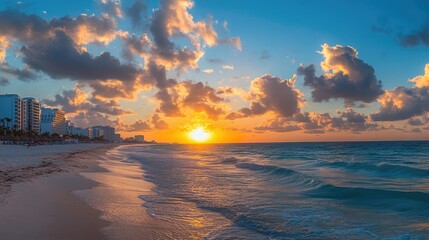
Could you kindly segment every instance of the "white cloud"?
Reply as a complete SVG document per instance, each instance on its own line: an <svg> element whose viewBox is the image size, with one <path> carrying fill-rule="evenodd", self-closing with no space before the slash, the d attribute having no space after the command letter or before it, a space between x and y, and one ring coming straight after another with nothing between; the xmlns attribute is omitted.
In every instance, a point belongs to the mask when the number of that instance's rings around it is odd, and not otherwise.
<svg viewBox="0 0 429 240"><path fill-rule="evenodd" d="M209 74L213 73L215 71L212 69L204 69L202 72Z"/></svg>
<svg viewBox="0 0 429 240"><path fill-rule="evenodd" d="M232 65L225 65L221 67L224 69L230 70L234 70L234 66Z"/></svg>

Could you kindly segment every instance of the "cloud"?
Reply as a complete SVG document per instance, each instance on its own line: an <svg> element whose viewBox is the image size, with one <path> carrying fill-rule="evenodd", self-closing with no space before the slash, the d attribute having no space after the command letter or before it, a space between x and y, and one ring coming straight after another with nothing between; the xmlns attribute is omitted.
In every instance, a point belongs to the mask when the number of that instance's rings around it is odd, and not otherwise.
<svg viewBox="0 0 429 240"><path fill-rule="evenodd" d="M404 120L427 113L429 110L429 96L428 73L429 66L428 63L425 67L425 71L424 75L416 76L409 81L416 83L414 87L406 87L400 86L384 93L378 100L381 105L380 111L370 115L374 121L393 121Z"/></svg>
<svg viewBox="0 0 429 240"><path fill-rule="evenodd" d="M153 44L151 52L151 60L163 65L168 69L173 69L186 70L189 68L197 68L197 63L204 54L204 44L210 47L220 44L230 44L242 48L238 38L219 39L210 18L205 21L195 21L189 10L193 8L195 2L188 0L163 0L160 4L160 8L154 10L150 27L153 38ZM187 38L193 47L191 48L186 47L180 48L170 40L172 38L181 36Z"/></svg>
<svg viewBox="0 0 429 240"><path fill-rule="evenodd" d="M163 113L167 116L174 117L179 117L184 116L183 111L187 109L197 113L205 113L211 119L217 119L226 113L221 104L224 100L224 99L216 95L216 90L200 82L194 82L186 81L184 82L179 82L176 84L165 89L160 90L156 95L160 102L159 112Z"/></svg>
<svg viewBox="0 0 429 240"><path fill-rule="evenodd" d="M417 116L429 111L429 87L417 88L419 87L413 87L409 88L405 87L397 87L390 91L386 91L384 95L380 97L379 101L382 105L379 111L373 114L371 114L371 118L375 121L392 121L405 120L411 117Z"/></svg>
<svg viewBox="0 0 429 240"><path fill-rule="evenodd" d="M237 88L229 86L224 86L222 87L218 87L216 91L216 94L221 95L228 95L239 96L243 98L246 98L247 93L241 88Z"/></svg>
<svg viewBox="0 0 429 240"><path fill-rule="evenodd" d="M416 87L421 88L425 87L429 87L429 64L426 64L425 66L425 70L424 75L417 76L411 79L410 78L410 82L414 82L416 86Z"/></svg>
<svg viewBox="0 0 429 240"><path fill-rule="evenodd" d="M124 16L121 8L121 4L120 0L101 0L101 6L104 11L109 14L122 18Z"/></svg>
<svg viewBox="0 0 429 240"><path fill-rule="evenodd" d="M30 15L14 10L5 10L0 12L0 60L4 60L6 53L6 49L13 46L12 41L18 41L25 45L43 45L49 42L51 38L55 37L57 31L63 31L77 45L92 43L102 44L106 45L115 39L118 35L123 33L116 30L117 25L116 20L107 15L91 16L81 15L75 18L68 17L56 18L48 21L36 15Z"/></svg>
<svg viewBox="0 0 429 240"><path fill-rule="evenodd" d="M145 1L141 0L135 0L131 6L131 7L126 10L127 17L128 16L129 16L134 27L141 27L143 24L143 20L144 22L147 18L147 5Z"/></svg>
<svg viewBox="0 0 429 240"><path fill-rule="evenodd" d="M0 61L0 72L4 74L22 81L26 81L36 80L37 76L36 73L31 70L27 67L23 69L14 68L7 63L5 62L1 63Z"/></svg>
<svg viewBox="0 0 429 240"><path fill-rule="evenodd" d="M64 108L83 123L83 117L88 116L107 121L113 116L130 113L120 107L118 100L121 98L134 99L138 91L154 87L158 89L155 98L159 104L148 123L153 127L161 128L167 124L159 118L163 115L179 117L190 111L207 114L210 118L215 119L225 114L225 99L218 96L215 89L203 83L190 81L180 82L173 78L167 78L167 73L173 70L185 71L190 68L198 68L198 62L205 53L204 48L222 44L229 44L241 48L240 38L219 38L214 28L211 17L204 20L197 20L188 12L194 7L194 2L189 0L161 0L159 8L152 10L152 16L148 18L149 32L137 36L118 29L117 18L123 15L119 0L101 0L101 5L106 13L100 15L54 18L47 20L38 16L11 10L0 11L0 60L6 59L7 48L17 48L24 67L20 70L3 64L0 70L4 73L22 80L32 79L34 73L44 74L54 79L68 79L76 82L80 87L57 94L53 99L45 99L46 103ZM128 61L123 62L109 52L94 53L87 50L88 44L107 45L118 38L124 42L123 54ZM143 19L147 7L143 1L134 1L131 9L127 9L126 14L132 16L134 24L140 23ZM145 66L134 64L133 56L141 56L144 60ZM182 47L175 43L173 39L180 39L182 43L190 42L190 47ZM85 99L77 104L75 99ZM89 110L99 114L90 115Z"/></svg>
<svg viewBox="0 0 429 240"><path fill-rule="evenodd" d="M107 115L96 112L80 112L76 114L68 114L67 119L72 121L75 125L79 127L84 128L100 125L115 126L116 122L110 119L111 118Z"/></svg>
<svg viewBox="0 0 429 240"><path fill-rule="evenodd" d="M53 99L45 99L41 101L45 104L54 107L59 107L67 113L70 114L84 112L95 112L105 114L104 116L114 116L128 114L132 113L131 111L125 110L120 106L118 102L112 99L107 100L103 100L95 97L91 97L89 93L85 91L84 86L80 85L76 85L74 89L70 90L65 90L60 94L56 94Z"/></svg>
<svg viewBox="0 0 429 240"><path fill-rule="evenodd" d="M209 74L214 73L214 70L212 69L204 69L202 72Z"/></svg>
<svg viewBox="0 0 429 240"><path fill-rule="evenodd" d="M9 80L3 77L0 77L0 86L6 86L10 84Z"/></svg>
<svg viewBox="0 0 429 240"><path fill-rule="evenodd" d="M155 111L169 117L184 117L184 111L188 110L199 113L205 113L210 119L217 119L225 113L224 107L222 105L224 99L218 96L215 89L201 82L197 82L187 81L179 82L176 80L171 78L167 78L167 71L164 66L153 63L148 63L148 71L152 79L156 82L155 84L159 91L155 94L155 98L159 101L159 106Z"/></svg>
<svg viewBox="0 0 429 240"><path fill-rule="evenodd" d="M29 45L22 47L21 52L23 55L23 62L35 70L44 72L54 79L62 79L67 78L77 80L101 80L116 79L124 81L133 81L141 71L131 64L123 64L115 57L108 52L104 52L99 55L94 57L89 53L85 51L80 51L75 42L62 31L56 31L55 36L42 44Z"/></svg>
<svg viewBox="0 0 429 240"><path fill-rule="evenodd" d="M249 93L247 97L250 101L250 107L243 108L236 112L230 113L227 117L227 119L232 119L241 118L264 114L267 112L273 112L282 117L289 117L299 112L300 108L303 104L303 94L297 89L295 87L296 76L295 75L290 79L283 79L270 75L265 75L255 79L251 83Z"/></svg>
<svg viewBox="0 0 429 240"><path fill-rule="evenodd" d="M223 21L222 24L223 29L227 31L229 31L228 26L228 22L227 21Z"/></svg>
<svg viewBox="0 0 429 240"><path fill-rule="evenodd" d="M260 57L261 60L265 60L271 58L271 57L270 53L266 50L263 50Z"/></svg>
<svg viewBox="0 0 429 240"><path fill-rule="evenodd" d="M219 39L217 40L217 44L229 45L233 45L234 47L240 51L242 51L242 48L241 39L237 37L229 37L231 38Z"/></svg>
<svg viewBox="0 0 429 240"><path fill-rule="evenodd" d="M222 68L225 69L230 70L234 70L234 66L232 65L223 65Z"/></svg>
<svg viewBox="0 0 429 240"><path fill-rule="evenodd" d="M286 121L282 118L275 118L277 119L272 119L263 123L262 125L255 127L255 130L262 131L281 132L286 132L297 131L302 130L302 128L296 124L292 122Z"/></svg>
<svg viewBox="0 0 429 240"><path fill-rule="evenodd" d="M217 58L207 58L207 60L209 63L216 64L222 64L225 62L221 59Z"/></svg>
<svg viewBox="0 0 429 240"><path fill-rule="evenodd" d="M304 85L312 88L312 99L316 102L328 101L331 99L336 99L341 98L347 101L360 101L368 103L376 100L383 92L381 82L376 78L374 69L369 65L358 58L358 52L353 47L337 45L331 48L328 44L324 44L320 53L326 58L321 64L324 75L317 77L315 74L315 65L303 66L298 67L298 74L304 76Z"/></svg>
<svg viewBox="0 0 429 240"><path fill-rule="evenodd" d="M407 34L399 33L398 32L398 37L400 42L402 46L411 47L417 46L421 44L427 46L429 46L429 21L426 21L420 28L413 31Z"/></svg>
<svg viewBox="0 0 429 240"><path fill-rule="evenodd" d="M168 124L163 120L161 119L159 115L155 113L155 114L150 115L147 120L138 119L138 120L131 124L125 124L122 120L118 118L116 121L116 125L117 129L121 131L132 132L138 132L154 130L163 130L168 128Z"/></svg>
<svg viewBox="0 0 429 240"><path fill-rule="evenodd" d="M337 111L337 116L332 117L327 113L304 112L295 114L292 116L284 118L276 118L268 120L255 128L257 130L263 131L282 132L297 131L301 130L309 134L321 134L327 132L332 132L347 131L355 133L371 130L379 130L380 126L377 124L368 122L368 117L351 109L344 111Z"/></svg>
<svg viewBox="0 0 429 240"><path fill-rule="evenodd" d="M409 118L407 121L408 124L412 126L423 126L429 123L429 114L426 114L426 116L416 117Z"/></svg>

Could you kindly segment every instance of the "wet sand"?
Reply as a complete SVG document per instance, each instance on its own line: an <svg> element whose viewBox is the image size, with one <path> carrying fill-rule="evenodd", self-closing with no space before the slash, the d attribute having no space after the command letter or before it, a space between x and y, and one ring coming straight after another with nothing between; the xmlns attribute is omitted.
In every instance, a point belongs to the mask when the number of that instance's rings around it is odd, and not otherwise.
<svg viewBox="0 0 429 240"><path fill-rule="evenodd" d="M80 173L85 172L99 172L104 171L98 165L97 159L114 145L85 145L53 146L38 146L30 149L20 146L0 146L0 204L0 239L105 239L105 235L100 230L109 225L109 222L100 219L101 212L90 207L75 195L73 191L90 189L96 187L98 183L83 177Z"/></svg>

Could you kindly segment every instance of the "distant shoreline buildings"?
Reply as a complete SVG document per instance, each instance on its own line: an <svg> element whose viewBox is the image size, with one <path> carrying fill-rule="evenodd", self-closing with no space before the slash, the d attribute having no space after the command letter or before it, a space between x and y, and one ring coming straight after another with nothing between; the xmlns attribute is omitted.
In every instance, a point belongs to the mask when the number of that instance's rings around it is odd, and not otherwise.
<svg viewBox="0 0 429 240"><path fill-rule="evenodd" d="M85 128L75 127L73 123L65 118L65 112L59 109L43 107L41 103L33 98L30 97L22 98L16 94L7 94L3 95L0 95L0 127L13 131L21 131L27 133L39 135L49 134L50 135L56 134L60 136L66 135L71 136L77 136L86 137L90 139L106 140L110 142L122 142L121 134L116 133L115 127L107 126L96 126ZM138 142L144 142L144 136L140 135L137 136Z"/></svg>

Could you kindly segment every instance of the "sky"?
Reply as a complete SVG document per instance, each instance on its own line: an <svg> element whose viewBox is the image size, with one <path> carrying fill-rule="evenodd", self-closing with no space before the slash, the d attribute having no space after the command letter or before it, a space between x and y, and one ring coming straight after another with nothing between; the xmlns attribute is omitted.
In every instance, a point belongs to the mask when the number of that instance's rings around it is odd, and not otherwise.
<svg viewBox="0 0 429 240"><path fill-rule="evenodd" d="M16 93L22 97L34 97L47 106L63 109L75 126L112 125L125 137L141 134L160 142L194 142L189 133L196 129L205 129L210 135L208 142L350 141L429 139L429 1L300 1L160 0L110 0L64 1L45 0L41 1L1 1L0 6L0 94Z"/></svg>

